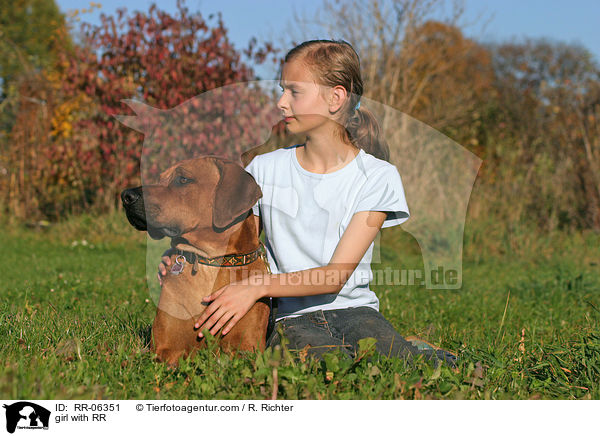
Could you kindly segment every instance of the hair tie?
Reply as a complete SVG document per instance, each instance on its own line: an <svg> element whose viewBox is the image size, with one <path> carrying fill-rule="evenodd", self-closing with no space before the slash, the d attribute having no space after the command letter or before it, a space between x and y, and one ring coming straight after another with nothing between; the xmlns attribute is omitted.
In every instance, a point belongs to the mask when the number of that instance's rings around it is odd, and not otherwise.
<svg viewBox="0 0 600 436"><path fill-rule="evenodd" d="M356 105L354 109L355 111L359 109L360 107L360 100Z"/></svg>

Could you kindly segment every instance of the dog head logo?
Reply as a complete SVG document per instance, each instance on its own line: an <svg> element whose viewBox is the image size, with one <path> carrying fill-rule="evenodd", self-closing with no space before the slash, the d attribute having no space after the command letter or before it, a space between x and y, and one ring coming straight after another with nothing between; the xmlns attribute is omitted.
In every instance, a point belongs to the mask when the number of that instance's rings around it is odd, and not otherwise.
<svg viewBox="0 0 600 436"><path fill-rule="evenodd" d="M469 198L482 160L472 153L433 128L389 106L361 97L360 101L377 119L389 148L389 162L395 166L401 177L411 217L401 227L416 239L421 249L425 271L421 282L429 289L459 289L462 285L462 253L464 226ZM281 117L274 98L278 81L261 81L227 86L200 95L170 110L161 110L132 100L124 101L136 112L136 116L117 116L122 123L145 134L141 164L142 180L153 178L176 162L202 155L216 155L238 163L241 152L259 148L258 155L273 150L264 147L270 130ZM149 241L147 260L148 283L152 292L157 295L156 265L161 251L151 249ZM324 179L322 184L315 187L315 204L322 208L324 217L335 215L328 209L333 202L323 201L323 192L327 193ZM377 238L372 257L373 271L381 261ZM331 221L325 231L338 231L339 222ZM289 190L290 198L294 198L293 187L280 186L281 190ZM323 258L326 258L331 248L322 246ZM296 210L288 209L280 211L293 217Z"/></svg>
<svg viewBox="0 0 600 436"><path fill-rule="evenodd" d="M9 433L14 433L17 428L22 429L48 429L49 425L49 420L51 412L43 407L31 402L21 401L23 402L17 402L10 405L2 405L6 410L6 428Z"/></svg>

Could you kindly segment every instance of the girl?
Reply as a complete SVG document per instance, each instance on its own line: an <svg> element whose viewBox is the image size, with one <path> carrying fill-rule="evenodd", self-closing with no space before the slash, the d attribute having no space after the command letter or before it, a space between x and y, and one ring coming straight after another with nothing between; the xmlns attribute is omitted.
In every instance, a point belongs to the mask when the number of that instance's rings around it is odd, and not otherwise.
<svg viewBox="0 0 600 436"><path fill-rule="evenodd" d="M282 70L280 84L283 93L277 104L289 132L307 136L305 143L256 156L246 168L262 189L263 196L253 208L258 230L264 225L267 254L273 275L266 275L260 280L247 279L229 284L204 299L208 306L197 321L196 328L207 329L214 335L222 328L224 336L260 297L278 298L276 327L267 339L267 347L280 344L279 326L288 340L290 349L303 349L316 358L336 348L353 358L360 338L371 337L377 338L376 349L382 354L407 358L421 352L398 333L378 311L379 301L368 285L373 276L370 266L375 237L381 228L400 224L409 218L409 213L400 176L395 166L388 162L389 149L372 114L359 106L363 89L358 55L350 44L342 41L315 40L302 43L287 53ZM422 352L430 359L446 361L453 365L454 356L447 352L431 349ZM171 262L166 255L159 267L159 280Z"/></svg>

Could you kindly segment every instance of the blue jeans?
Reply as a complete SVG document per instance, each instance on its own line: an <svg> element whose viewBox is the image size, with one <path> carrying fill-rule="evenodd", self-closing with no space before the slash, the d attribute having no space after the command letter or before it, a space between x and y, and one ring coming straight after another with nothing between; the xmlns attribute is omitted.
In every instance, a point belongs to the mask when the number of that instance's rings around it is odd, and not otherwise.
<svg viewBox="0 0 600 436"><path fill-rule="evenodd" d="M370 337L377 339L376 350L383 355L403 358L410 361L414 355L423 354L426 360L437 365L440 361L454 367L455 357L442 350L419 350L403 338L385 318L375 309L368 307L356 307L347 309L319 310L291 318L285 318L276 322L275 327L268 338L266 345L273 347L282 343L278 331L280 325L284 335L289 340L288 349L293 350L300 350L308 346L307 353L317 359L321 358L324 353L338 349L353 359L358 349L358 341L363 338Z"/></svg>

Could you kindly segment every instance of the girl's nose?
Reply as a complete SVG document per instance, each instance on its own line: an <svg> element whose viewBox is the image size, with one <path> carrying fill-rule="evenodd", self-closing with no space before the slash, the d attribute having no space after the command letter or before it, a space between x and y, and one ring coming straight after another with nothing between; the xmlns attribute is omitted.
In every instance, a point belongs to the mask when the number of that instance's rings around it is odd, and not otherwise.
<svg viewBox="0 0 600 436"><path fill-rule="evenodd" d="M283 112L287 107L287 103L285 98L285 94L282 94L277 103L277 108L281 111Z"/></svg>

